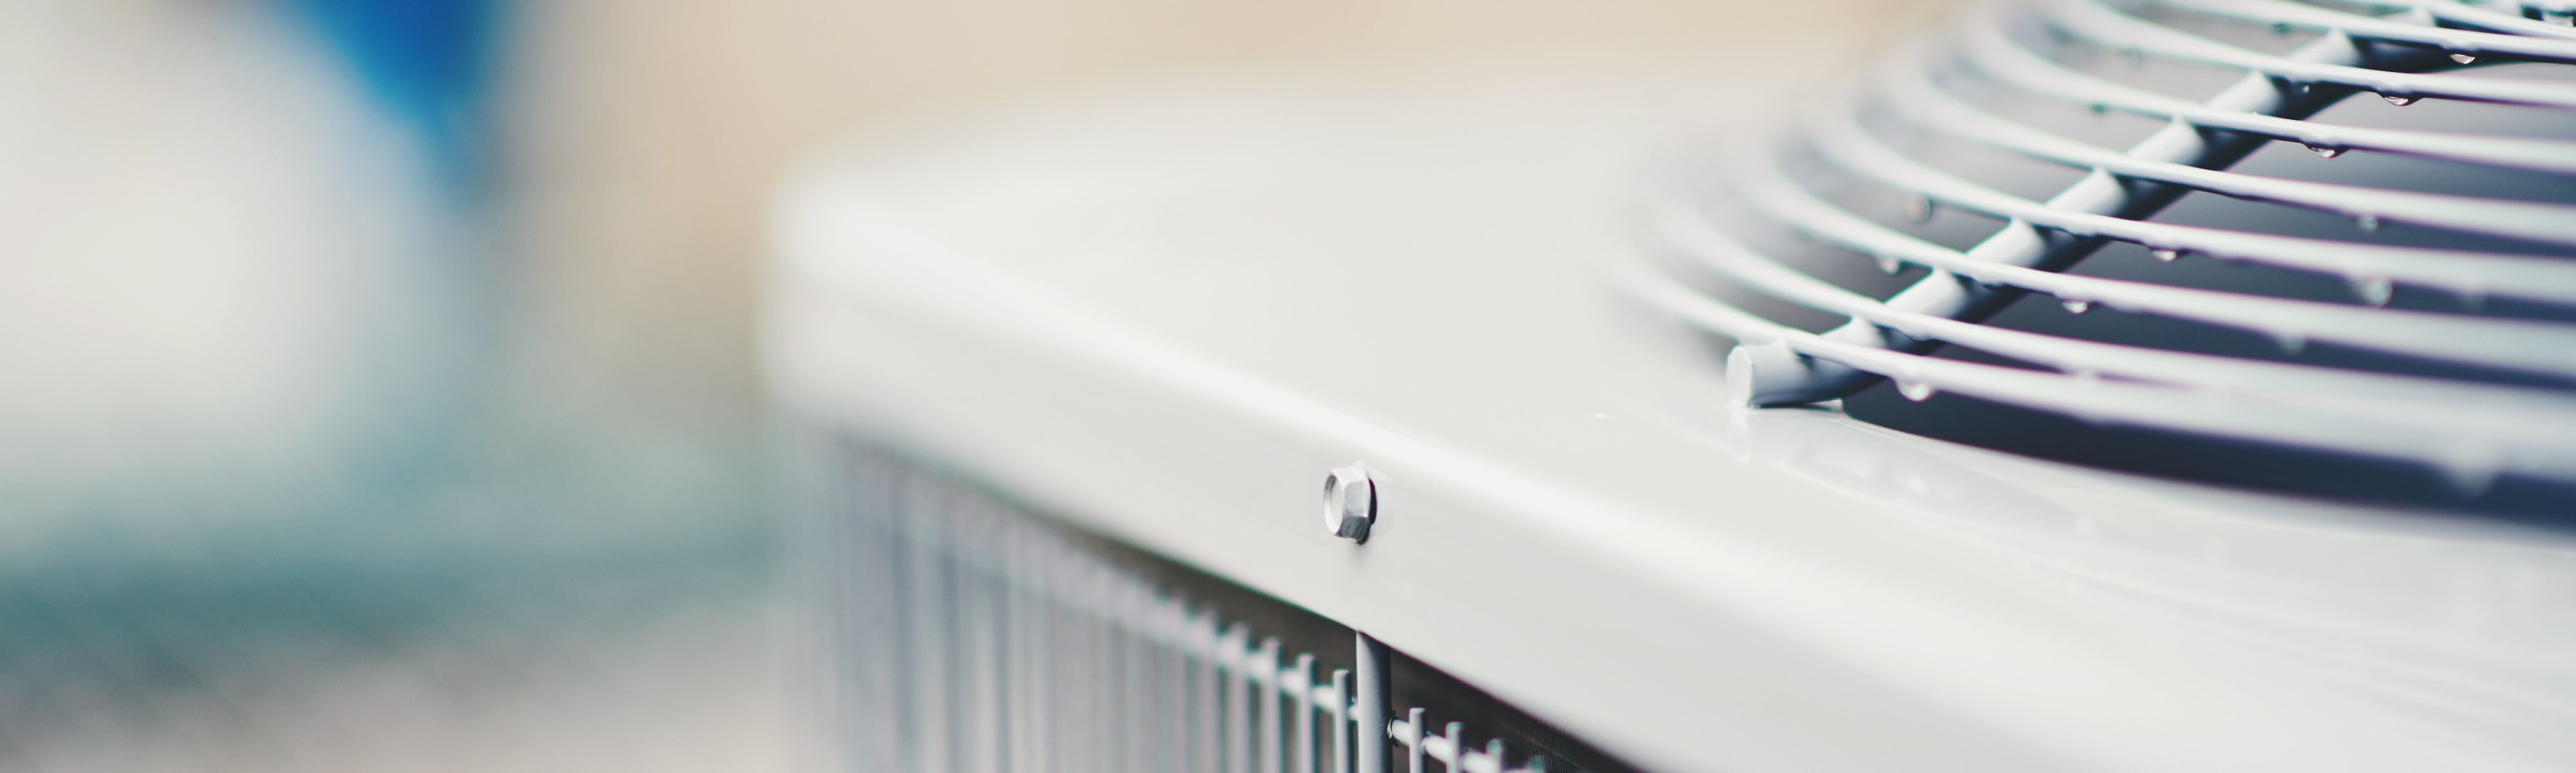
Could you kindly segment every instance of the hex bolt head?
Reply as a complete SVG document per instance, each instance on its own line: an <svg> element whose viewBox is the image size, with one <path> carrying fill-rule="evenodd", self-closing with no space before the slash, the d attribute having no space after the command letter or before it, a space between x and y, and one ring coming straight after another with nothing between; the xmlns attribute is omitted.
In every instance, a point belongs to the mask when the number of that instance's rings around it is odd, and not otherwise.
<svg viewBox="0 0 2576 773"><path fill-rule="evenodd" d="M1355 463L1331 470L1324 484L1324 520L1327 530L1335 536L1365 543L1376 513L1376 499L1373 480L1364 464Z"/></svg>

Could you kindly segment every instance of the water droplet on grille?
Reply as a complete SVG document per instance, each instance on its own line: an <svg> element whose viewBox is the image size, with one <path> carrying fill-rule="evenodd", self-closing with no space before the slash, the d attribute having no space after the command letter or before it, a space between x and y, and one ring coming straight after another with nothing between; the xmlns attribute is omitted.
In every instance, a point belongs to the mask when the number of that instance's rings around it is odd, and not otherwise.
<svg viewBox="0 0 2576 773"><path fill-rule="evenodd" d="M1916 381L1899 381L1897 386L1901 396L1910 401L1919 402L1929 399L1935 393L1935 389L1927 383Z"/></svg>
<svg viewBox="0 0 2576 773"><path fill-rule="evenodd" d="M2470 64L2476 62L2476 57L2472 55L2459 53L2451 53L2450 58L2461 65Z"/></svg>
<svg viewBox="0 0 2576 773"><path fill-rule="evenodd" d="M2405 96L2390 94L2382 94L2381 98L2391 105L2403 107L2413 104L2420 101L2421 97L2411 96Z"/></svg>
<svg viewBox="0 0 2576 773"><path fill-rule="evenodd" d="M2479 447L2465 447L2452 451L2438 465L2446 482L2463 498L2476 497L2491 489L2500 472L2500 463L2493 449Z"/></svg>
<svg viewBox="0 0 2576 773"><path fill-rule="evenodd" d="M1905 203L1906 214L1915 222L1919 223L1928 222L1935 214L1937 206L1930 198L1921 196L1908 197Z"/></svg>
<svg viewBox="0 0 2576 773"><path fill-rule="evenodd" d="M2306 147L2313 153L2322 158L2331 159L2343 154L2347 151L2341 148L2319 145L2307 145Z"/></svg>
<svg viewBox="0 0 2576 773"><path fill-rule="evenodd" d="M2294 332L2282 332L2274 334L2275 343L2288 354L2297 354L2304 350L2308 340L2304 335Z"/></svg>
<svg viewBox="0 0 2576 773"><path fill-rule="evenodd" d="M2181 256L2181 251L2174 249L2167 249L2159 248L2151 250L2151 254L2154 259L2160 262L2165 262L2169 263L2178 260Z"/></svg>
<svg viewBox="0 0 2576 773"><path fill-rule="evenodd" d="M2060 304L2066 311L2072 314L2083 314L2091 309L2091 301L2076 299L2064 299Z"/></svg>
<svg viewBox="0 0 2576 773"><path fill-rule="evenodd" d="M2349 279L2353 292L2371 306L2385 306L2392 299L2394 286L2392 281L2386 277L2368 276L2358 276Z"/></svg>
<svg viewBox="0 0 2576 773"><path fill-rule="evenodd" d="M1896 258L1884 256L1876 257L1876 266L1884 273L1894 275L1903 269L1903 263Z"/></svg>
<svg viewBox="0 0 2576 773"><path fill-rule="evenodd" d="M2378 216L2367 214L2356 217L2356 225L2365 233L2377 232L2381 224Z"/></svg>

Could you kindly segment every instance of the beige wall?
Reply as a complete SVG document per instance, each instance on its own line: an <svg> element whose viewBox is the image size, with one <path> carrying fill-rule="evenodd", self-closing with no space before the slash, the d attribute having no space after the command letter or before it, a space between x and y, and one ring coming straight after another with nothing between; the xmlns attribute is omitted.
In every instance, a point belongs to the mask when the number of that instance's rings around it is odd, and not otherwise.
<svg viewBox="0 0 2576 773"><path fill-rule="evenodd" d="M720 0L652 2L550 0L522 5L510 46L510 233L526 269L522 310L532 316L528 371L581 395L630 394L637 378L661 385L649 393L685 404L746 406L756 387L747 369L760 210L768 185L800 150L881 116L1011 92L1176 68L1550 54L1591 49L1682 50L1782 34L1883 34L1928 16L1919 0L1763 3L1722 0L1449 0L1256 2L1252 0Z"/></svg>

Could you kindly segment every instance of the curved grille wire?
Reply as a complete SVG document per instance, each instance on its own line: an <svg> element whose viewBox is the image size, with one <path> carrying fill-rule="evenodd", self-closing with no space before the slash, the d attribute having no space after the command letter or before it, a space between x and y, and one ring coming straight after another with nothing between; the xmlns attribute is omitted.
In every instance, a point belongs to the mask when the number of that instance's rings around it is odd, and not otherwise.
<svg viewBox="0 0 2576 773"><path fill-rule="evenodd" d="M2294 180L2227 170L2270 142L2295 142L2328 159L2350 152L2382 153L2501 173L2576 175L2576 141L2338 125L2309 119L2341 99L2369 92L2399 107L2423 100L2460 100L2549 109L2576 109L2576 84L2462 73L2467 66L2515 62L2576 64L2575 0L2509 2L2218 0L2038 0L1974 12L1957 28L1865 82L1853 99L1815 116L1790 137L1730 148L1719 166L1734 213L1873 259L1889 273L1917 265L1930 273L1884 301L1830 283L1730 230L1712 201L1668 200L1649 212L1649 239L1674 264L1626 276L1628 290L1688 323L1739 341L1727 370L1737 401L1756 406L1834 400L1889 378L1913 401L1944 391L2107 423L2425 463L2471 494L2505 473L2576 482L2576 396L2548 388L2205 354L2010 329L1978 323L2026 293L2049 295L2076 314L2093 307L2254 332L2295 351L2312 340L2399 358L2524 375L2525 382L2576 384L2576 324L2385 307L2399 286L2436 290L2473 306L2488 297L2576 309L2576 235L2576 205ZM2109 241L2141 244L2162 262L2192 255L2338 277L2361 302L2340 303L2063 273ZM2461 245L2510 240L2540 254L2337 240L2150 221L2166 205L2191 192L2329 213L2367 234L2390 222L2459 235ZM1943 246L1839 205L1799 176L1789 158L1810 158L1835 174L1907 195L1919 213L1941 206L2002 221L2002 229L1966 250ZM2046 202L2013 194L1917 159L1872 127L1886 125L2076 170L2084 176ZM2167 123L2128 151L2106 149L1984 108L1962 87ZM2199 102L2121 83L2057 61L2050 43L2244 74L2214 97ZM1788 326L1704 292L1692 275L1850 320L1821 335ZM2191 24L2255 25L2318 35L2289 54L2274 55L2197 31ZM2021 368L1925 356L1946 343L2040 366Z"/></svg>

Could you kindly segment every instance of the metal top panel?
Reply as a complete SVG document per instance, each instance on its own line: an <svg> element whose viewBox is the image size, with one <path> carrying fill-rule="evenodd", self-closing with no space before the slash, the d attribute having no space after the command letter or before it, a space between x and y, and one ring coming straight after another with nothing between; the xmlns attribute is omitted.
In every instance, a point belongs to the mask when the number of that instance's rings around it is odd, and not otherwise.
<svg viewBox="0 0 2576 773"><path fill-rule="evenodd" d="M2540 770L2576 765L2576 543L2548 530L2207 488L2076 468L1893 433L1823 409L1733 410L1717 365L1690 338L1611 287L1630 252L1635 197L1657 149L1711 121L1769 115L1786 47L1699 66L1455 68L1412 76L1218 77L1017 106L884 134L818 158L788 185L777 209L767 325L771 383L793 412L882 436L1106 532L1335 617L1643 764L1675 770ZM1334 537L1317 524L1317 481L1356 458L1371 466L1381 507L1365 545ZM1683 115L1672 106L1715 104L1720 115Z"/></svg>

